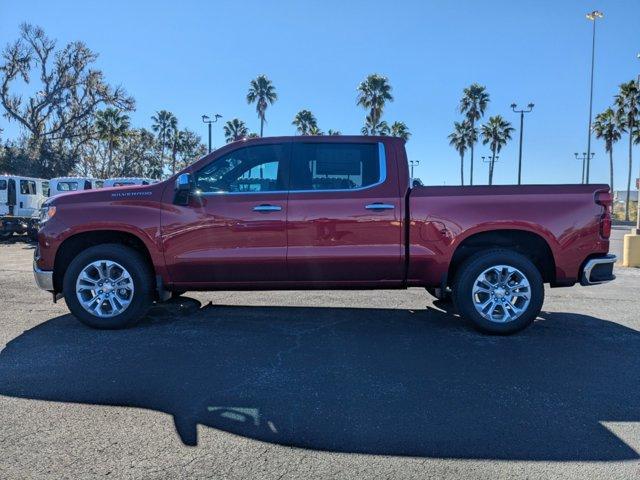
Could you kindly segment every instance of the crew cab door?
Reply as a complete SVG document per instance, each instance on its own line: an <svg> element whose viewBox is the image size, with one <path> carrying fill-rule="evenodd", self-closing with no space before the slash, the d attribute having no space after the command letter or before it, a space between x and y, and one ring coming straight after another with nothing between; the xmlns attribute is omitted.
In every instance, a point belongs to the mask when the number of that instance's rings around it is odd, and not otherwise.
<svg viewBox="0 0 640 480"><path fill-rule="evenodd" d="M171 205L162 213L162 233L167 265L172 283L198 287L251 284L283 281L287 280L286 259L286 231L288 168L290 144L281 142L247 146L228 152L192 174L195 190L186 206Z"/></svg>
<svg viewBox="0 0 640 480"><path fill-rule="evenodd" d="M287 263L290 281L339 286L361 285L400 284L403 276L402 253L402 207L396 167L391 168L383 142L357 140L353 141L343 140L314 142L310 137L293 142L287 224L288 236Z"/></svg>

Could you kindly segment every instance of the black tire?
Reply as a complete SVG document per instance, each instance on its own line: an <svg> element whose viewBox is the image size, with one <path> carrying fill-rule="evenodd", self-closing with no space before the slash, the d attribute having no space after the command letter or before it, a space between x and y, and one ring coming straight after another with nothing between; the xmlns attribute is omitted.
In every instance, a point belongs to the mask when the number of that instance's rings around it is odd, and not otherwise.
<svg viewBox="0 0 640 480"><path fill-rule="evenodd" d="M13 234L13 231L3 231L1 232L0 233L0 240L7 240L11 238Z"/></svg>
<svg viewBox="0 0 640 480"><path fill-rule="evenodd" d="M87 249L78 254L71 262L65 273L63 283L63 291L67 305L72 314L83 323L93 328L104 329L120 329L132 326L144 317L153 301L153 275L150 267L142 256L135 250L120 244L102 244ZM110 317L100 317L89 312L81 305L76 295L76 280L84 268L92 262L97 260L109 260L118 263L129 272L134 286L134 294L128 307L120 314Z"/></svg>
<svg viewBox="0 0 640 480"><path fill-rule="evenodd" d="M460 267L455 277L453 289L453 298L455 306L462 317L471 321L476 328L486 333L504 335L515 333L529 326L539 314L544 300L544 287L541 274L534 264L526 257L513 251L501 249L495 249L478 253L465 261ZM505 265L516 268L526 277L530 287L530 301L522 314L513 320L502 323L495 321L486 318L477 311L474 305L473 291L474 283L482 272L496 265Z"/></svg>

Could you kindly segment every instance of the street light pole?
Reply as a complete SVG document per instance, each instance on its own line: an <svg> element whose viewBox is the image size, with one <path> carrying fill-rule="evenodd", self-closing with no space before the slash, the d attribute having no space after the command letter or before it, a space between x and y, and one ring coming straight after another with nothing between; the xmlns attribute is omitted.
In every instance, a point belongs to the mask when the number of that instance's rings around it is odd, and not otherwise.
<svg viewBox="0 0 640 480"><path fill-rule="evenodd" d="M493 156L493 154L489 156L482 156L481 158L483 162L484 163L488 163L489 165L489 176L488 185L492 185L494 167L495 163L499 160L499 155L497 155Z"/></svg>
<svg viewBox="0 0 640 480"><path fill-rule="evenodd" d="M215 114L213 120L211 120L209 116L205 115L202 115L202 122L208 125L208 153L211 153L212 149L212 124L217 122L220 117L221 119L223 115Z"/></svg>
<svg viewBox="0 0 640 480"><path fill-rule="evenodd" d="M586 168L586 179L585 183L589 183L590 173L591 146L592 120L593 87L594 77L595 44L596 20L603 17L603 13L599 11L595 10L585 15L587 19L593 22L592 37L591 73L590 84L589 116L588 137L587 150L586 154L587 159Z"/></svg>
<svg viewBox="0 0 640 480"><path fill-rule="evenodd" d="M582 168L581 183L584 184L586 183L586 175L585 177L586 170L586 166L588 161L588 157L586 152L583 152L581 156L576 152L574 155L577 160L581 160L582 162ZM591 152L589 156L589 160L593 158L595 154L595 153Z"/></svg>
<svg viewBox="0 0 640 480"><path fill-rule="evenodd" d="M419 165L420 161L418 160L410 160L411 172L411 179L415 178L414 177L414 167L418 165Z"/></svg>
<svg viewBox="0 0 640 480"><path fill-rule="evenodd" d="M518 185L521 185L522 158L523 136L523 130L524 114L532 111L534 104L530 102L527 106L527 109L516 110L517 106L517 103L512 103L511 106L512 110L516 113L520 113L520 124L519 147L518 174Z"/></svg>

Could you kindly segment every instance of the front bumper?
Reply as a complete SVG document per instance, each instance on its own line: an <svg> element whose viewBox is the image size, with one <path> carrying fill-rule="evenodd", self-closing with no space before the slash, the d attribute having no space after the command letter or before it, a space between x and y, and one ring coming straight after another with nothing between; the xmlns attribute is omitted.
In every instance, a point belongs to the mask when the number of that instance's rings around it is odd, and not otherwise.
<svg viewBox="0 0 640 480"><path fill-rule="evenodd" d="M48 271L40 270L37 266L34 259L33 266L33 270L36 284L40 288L47 291L54 291L53 280L53 271Z"/></svg>
<svg viewBox="0 0 640 480"><path fill-rule="evenodd" d="M617 257L612 254L605 255L607 256L592 258L586 262L583 268L581 278L581 285L586 286L599 284L611 281L616 278L613 272L613 264L617 261Z"/></svg>

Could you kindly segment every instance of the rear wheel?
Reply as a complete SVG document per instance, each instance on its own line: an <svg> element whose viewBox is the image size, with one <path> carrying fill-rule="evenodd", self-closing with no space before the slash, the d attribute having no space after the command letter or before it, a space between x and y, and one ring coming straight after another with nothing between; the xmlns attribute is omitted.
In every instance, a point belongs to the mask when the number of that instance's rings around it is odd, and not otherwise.
<svg viewBox="0 0 640 480"><path fill-rule="evenodd" d="M145 315L153 300L153 278L150 268L140 254L133 249L119 244L105 244L88 248L73 259L64 276L63 289L66 302L73 315L90 327L104 329L115 329L129 327L137 322Z"/></svg>
<svg viewBox="0 0 640 480"><path fill-rule="evenodd" d="M526 257L516 252L505 250L489 250L475 255L464 262L458 271L454 284L454 302L459 312L463 317L472 321L475 327L484 332L496 334L510 334L522 330L533 322L541 310L544 298L544 290L542 277L535 265Z"/></svg>

